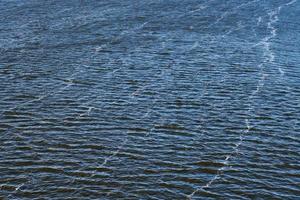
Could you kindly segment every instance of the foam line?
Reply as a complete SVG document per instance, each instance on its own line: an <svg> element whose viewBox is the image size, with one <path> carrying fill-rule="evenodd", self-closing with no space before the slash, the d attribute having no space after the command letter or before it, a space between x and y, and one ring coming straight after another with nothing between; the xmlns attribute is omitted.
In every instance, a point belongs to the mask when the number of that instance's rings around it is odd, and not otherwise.
<svg viewBox="0 0 300 200"><path fill-rule="evenodd" d="M208 26L206 27L209 28L217 24L227 17L228 16L239 11L240 8L245 7L253 3L255 3L259 1L260 0L255 0L245 3L241 4L238 6L229 11L225 11L220 17L216 19L216 21Z"/></svg>
<svg viewBox="0 0 300 200"><path fill-rule="evenodd" d="M267 23L267 27L270 31L270 36L264 37L260 43L259 41L259 44L263 44L264 54L265 55L264 62L259 65L261 77L257 84L256 88L251 94L248 98L250 102L258 93L264 85L266 74L263 73L263 70L265 63L271 63L273 62L275 57L274 53L270 50L270 44L269 40L275 37L276 35L277 30L274 28L273 24L279 20L278 16L282 8L282 4L274 11L272 11L268 13L269 17L269 22ZM196 188L191 194L187 195L187 199L192 199L195 194L201 190L204 190L209 188L214 182L220 178L223 172L229 164L229 161L234 158L232 157L239 152L239 148L243 143L245 135L249 133L252 127L249 119L245 119L245 123L246 129L240 134L238 143L236 143L234 148L232 152L226 156L223 162L224 166L218 169L218 170L215 176L211 179L203 186ZM290 5L296 2L298 0L294 0L290 2L285 4L283 6ZM254 110L253 109L250 103L248 110L249 117L250 115L251 110Z"/></svg>
<svg viewBox="0 0 300 200"><path fill-rule="evenodd" d="M62 87L57 88L59 89L54 90L54 92L50 92L40 96L39 97L22 103L10 108L6 110L1 113L2 114L8 111L12 111L21 107L30 103L37 102L38 102L48 97L53 96L65 90L73 85L73 77L79 73L81 72L76 72L74 73L68 78L69 82L68 84Z"/></svg>
<svg viewBox="0 0 300 200"><path fill-rule="evenodd" d="M204 3L200 4L197 6L198 8L187 12L183 14L178 16L178 18L180 18L190 14L198 12L207 8L208 8L208 4L209 4L215 1L216 0L210 0Z"/></svg>

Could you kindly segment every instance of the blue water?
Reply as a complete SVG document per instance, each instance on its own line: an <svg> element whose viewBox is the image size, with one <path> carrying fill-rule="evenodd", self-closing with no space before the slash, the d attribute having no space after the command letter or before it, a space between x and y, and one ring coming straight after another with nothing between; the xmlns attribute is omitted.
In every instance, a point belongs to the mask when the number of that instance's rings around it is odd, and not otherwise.
<svg viewBox="0 0 300 200"><path fill-rule="evenodd" d="M0 199L129 199L285 199L300 199L300 54L300 23L300 1L294 0L239 0L156 0L144 1L114 0L102 1L88 0L75 1L0 0Z"/></svg>

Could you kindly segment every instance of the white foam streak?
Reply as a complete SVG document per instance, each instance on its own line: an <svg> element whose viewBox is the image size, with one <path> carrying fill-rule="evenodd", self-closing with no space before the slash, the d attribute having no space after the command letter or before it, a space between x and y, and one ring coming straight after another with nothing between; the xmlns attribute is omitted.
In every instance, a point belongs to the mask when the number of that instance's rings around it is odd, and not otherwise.
<svg viewBox="0 0 300 200"><path fill-rule="evenodd" d="M122 148L123 150L123 147L127 144L128 138L125 138L123 143L119 146L117 150L113 152L112 153L111 155L103 159L105 160L97 167L102 167L107 164L108 160L109 161L117 155L121 150Z"/></svg>
<svg viewBox="0 0 300 200"><path fill-rule="evenodd" d="M220 17L216 19L216 21L208 26L207 28L209 28L217 24L227 17L228 16L229 16L234 13L235 13L241 9L243 7L245 7L251 4L260 1L258 0L254 0L246 3L241 4L238 6L229 11L225 11Z"/></svg>
<svg viewBox="0 0 300 200"><path fill-rule="evenodd" d="M208 4L209 4L214 1L216 0L210 0L206 2L198 5L196 9L188 11L187 12L183 14L178 16L180 18L188 15L191 14L198 12L207 8L208 8Z"/></svg>
<svg viewBox="0 0 300 200"><path fill-rule="evenodd" d="M116 151L112 152L113 153L109 156L104 158L104 161L99 166L99 167L103 167L104 166L111 160L116 156L118 155L121 150L125 147L128 141L128 137L129 131L127 131L126 134L126 136L123 143L118 147ZM144 91L145 91L146 88L152 86L150 85L145 85L137 89L129 95L131 101L127 103L129 103L132 101L139 95ZM140 118L136 120L139 121L149 116L149 115L152 111L153 113L152 108L148 108L148 109L144 115ZM89 107L88 111L80 115L79 117L83 117L82 116L90 113L92 109L99 109L100 111L100 108L93 107ZM154 99L152 103L153 104L155 104L157 100L158 99ZM154 130L155 127L153 127L150 132L153 130ZM89 103L88 101L87 105ZM162 74L163 76L163 73Z"/></svg>
<svg viewBox="0 0 300 200"><path fill-rule="evenodd" d="M212 178L203 186L198 188L191 193L192 194L187 195L187 199L191 200L196 193L202 190L204 190L210 187L214 182L220 178L224 170L228 167L230 159L232 159L235 154L238 154L239 150L239 148L242 144L244 140L244 135L248 133L251 129L251 127L248 119L245 119L246 130L240 135L239 140L235 145L232 152L226 156L224 160L223 159L223 164L224 166L219 168L217 171L216 175Z"/></svg>
<svg viewBox="0 0 300 200"><path fill-rule="evenodd" d="M197 41L190 47L189 51L191 51L195 49L199 46L199 42Z"/></svg>
<svg viewBox="0 0 300 200"><path fill-rule="evenodd" d="M238 24L236 28L233 28L224 33L221 37L224 38L232 33L241 29L245 27L246 26L243 26L241 22L238 22Z"/></svg>
<svg viewBox="0 0 300 200"><path fill-rule="evenodd" d="M295 3L296 1L297 3L297 0L293 0L284 5L288 6Z"/></svg>
<svg viewBox="0 0 300 200"><path fill-rule="evenodd" d="M257 18L257 24L255 25L259 26L262 22L262 17L261 16Z"/></svg>
<svg viewBox="0 0 300 200"><path fill-rule="evenodd" d="M57 89L51 92L47 93L43 95L41 95L36 98L19 104L6 110L1 113L2 114L8 111L12 111L24 106L31 103L38 102L51 96L55 96L55 95L60 93L73 85L74 76L75 76L81 72L76 72L72 74L71 75L68 79L65 79L69 81L68 82L65 86L57 88Z"/></svg>
<svg viewBox="0 0 300 200"><path fill-rule="evenodd" d="M110 160L114 158L127 143L128 141L128 137L129 131L127 131L126 134L126 138L124 143L119 147L117 151L113 152L112 155L104 159L104 161L101 165L102 167ZM141 92L145 90L145 88L149 87L151 85L146 85L140 88L139 88L133 92L132 92L130 96L132 100L136 98L136 96L140 94ZM148 109L144 115L139 119L136 121L139 121L147 117L153 110L152 111L153 105L150 109L149 107ZM150 130L150 131L146 133L146 137L147 136L155 130L155 124ZM159 99L155 98L152 103L154 105L157 101ZM164 74L164 71L162 71L161 76L165 75ZM161 123L165 122L164 121L164 119L163 119Z"/></svg>
<svg viewBox="0 0 300 200"><path fill-rule="evenodd" d="M264 62L257 66L260 70L260 75L261 77L257 84L256 88L247 99L251 102L253 98L257 95L263 86L267 75L263 73L263 70L265 63L270 63L274 62L275 56L270 47L270 40L277 36L277 30L274 26L274 22L275 23L279 20L278 16L283 6L279 6L277 9L268 13L269 17L269 21L266 28L270 30L270 35L264 38L258 43L255 46L261 45L264 50ZM205 185L195 189L191 194L187 195L187 199L192 199L193 197L198 191L207 189L217 180L221 177L221 175L226 168L229 164L230 159L232 159L234 155L238 153L240 147L243 143L245 135L249 133L252 127L248 118L245 121L246 129L240 134L239 141L235 145L232 152L226 156L223 162L224 166L218 169L216 175L205 184ZM224 17L228 15L228 12L225 12L213 25L221 21ZM290 2L283 5L285 6L290 5L296 2L298 0L294 0ZM262 18L259 16L257 24L258 26L262 22ZM249 115L253 108L250 103L248 110ZM284 71L279 67L279 71L283 76ZM252 2L246 3L248 4ZM244 5L242 4L240 7ZM251 1L254 2L256 1Z"/></svg>

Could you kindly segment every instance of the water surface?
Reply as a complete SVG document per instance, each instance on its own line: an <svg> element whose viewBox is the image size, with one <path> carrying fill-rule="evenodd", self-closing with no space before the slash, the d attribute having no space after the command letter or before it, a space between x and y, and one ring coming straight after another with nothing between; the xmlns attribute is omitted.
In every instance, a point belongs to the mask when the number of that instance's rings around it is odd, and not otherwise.
<svg viewBox="0 0 300 200"><path fill-rule="evenodd" d="M171 199L300 199L300 121L300 55L299 21L300 2L296 0L274 0L270 1L256 0L166 0L134 1L124 0L94 1L72 1L1 0L0 6L0 198L5 199Z"/></svg>

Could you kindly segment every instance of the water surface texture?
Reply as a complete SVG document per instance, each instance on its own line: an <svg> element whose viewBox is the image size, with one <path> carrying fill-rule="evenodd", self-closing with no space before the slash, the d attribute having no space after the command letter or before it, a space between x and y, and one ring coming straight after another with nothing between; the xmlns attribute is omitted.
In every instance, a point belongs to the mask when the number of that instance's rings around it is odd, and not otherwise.
<svg viewBox="0 0 300 200"><path fill-rule="evenodd" d="M294 0L135 0L80 1L36 0L0 0L0 199L36 199L62 200L91 199L158 199L178 200L189 199L300 199L300 37L300 1Z"/></svg>

